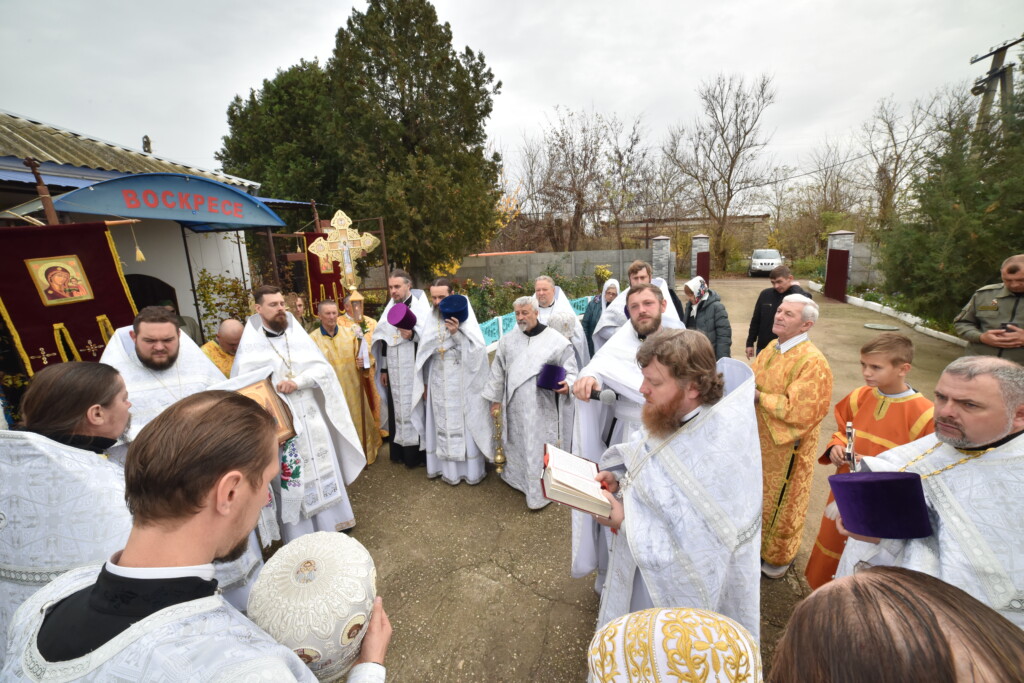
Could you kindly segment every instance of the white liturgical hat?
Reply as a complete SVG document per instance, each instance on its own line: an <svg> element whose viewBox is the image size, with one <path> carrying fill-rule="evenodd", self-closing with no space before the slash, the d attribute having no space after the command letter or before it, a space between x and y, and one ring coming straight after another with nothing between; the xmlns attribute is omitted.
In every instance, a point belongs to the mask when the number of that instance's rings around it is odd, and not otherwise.
<svg viewBox="0 0 1024 683"><path fill-rule="evenodd" d="M376 571L372 557L360 542L342 533L318 532L300 537L281 548L266 564L252 588L248 602L248 617L281 644L293 650L307 665L320 681L335 681L347 674L357 658L370 617L376 592Z"/></svg>

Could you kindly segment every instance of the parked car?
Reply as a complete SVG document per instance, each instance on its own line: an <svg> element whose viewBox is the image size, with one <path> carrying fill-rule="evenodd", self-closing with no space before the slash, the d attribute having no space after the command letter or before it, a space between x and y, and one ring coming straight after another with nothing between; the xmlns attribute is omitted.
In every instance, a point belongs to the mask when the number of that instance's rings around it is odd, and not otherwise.
<svg viewBox="0 0 1024 683"><path fill-rule="evenodd" d="M758 274L768 274L775 268L783 264L784 258L777 249L755 249L750 258L750 264L748 268L748 278Z"/></svg>

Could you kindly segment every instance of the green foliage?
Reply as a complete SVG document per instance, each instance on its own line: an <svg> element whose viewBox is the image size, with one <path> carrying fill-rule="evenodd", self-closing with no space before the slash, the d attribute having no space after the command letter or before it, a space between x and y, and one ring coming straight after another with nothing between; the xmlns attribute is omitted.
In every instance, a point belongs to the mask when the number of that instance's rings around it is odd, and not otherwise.
<svg viewBox="0 0 1024 683"><path fill-rule="evenodd" d="M485 123L492 110L492 96L501 91L482 55L468 48L456 54L449 25L439 23L434 7L426 0L370 0L364 13L355 9L344 27L338 30L334 55L325 67L309 61L282 71L245 100L236 97L228 111L230 131L218 156L226 171L261 181L263 194L300 200L316 197L319 202L342 208L353 218L383 216L390 258L419 278L426 278L436 265L451 262L484 245L498 228L499 156L486 154Z"/></svg>
<svg viewBox="0 0 1024 683"><path fill-rule="evenodd" d="M557 286L560 287L570 300L592 295L595 294L591 277L585 274L574 277L569 277L561 274L559 267L556 265L550 265L545 269L543 274L552 278Z"/></svg>
<svg viewBox="0 0 1024 683"><path fill-rule="evenodd" d="M973 291L981 285L998 282L998 266L1007 256L1024 251L1024 118L1018 106L1003 116L1000 127L996 131L979 135L973 132L973 121L966 108L951 112L940 121L938 146L925 164L924 173L913 186L919 208L914 221L897 225L884 241L882 266L888 288L902 293L909 311L923 317L941 321L952 320Z"/></svg>
<svg viewBox="0 0 1024 683"><path fill-rule="evenodd" d="M824 254L820 254L799 258L788 264L794 276L800 278L824 278L825 268L826 263Z"/></svg>
<svg viewBox="0 0 1024 683"><path fill-rule="evenodd" d="M215 335L221 321L231 318L244 322L250 314L251 309L249 292L240 279L218 274L214 275L205 269L200 269L196 285L196 293L202 313L201 323L208 339Z"/></svg>
<svg viewBox="0 0 1024 683"><path fill-rule="evenodd" d="M478 321L483 322L497 316L503 315L513 310L513 302L519 297L532 294L532 287L528 289L523 284L509 281L499 285L495 283L493 279L486 277L479 284L468 278L463 281L451 280L452 292L462 294L469 298L477 317Z"/></svg>

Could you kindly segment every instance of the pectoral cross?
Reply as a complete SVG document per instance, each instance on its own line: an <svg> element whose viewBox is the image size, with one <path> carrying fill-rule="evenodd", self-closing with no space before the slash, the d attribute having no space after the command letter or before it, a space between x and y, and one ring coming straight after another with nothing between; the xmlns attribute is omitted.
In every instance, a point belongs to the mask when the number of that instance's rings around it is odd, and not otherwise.
<svg viewBox="0 0 1024 683"><path fill-rule="evenodd" d="M93 358L97 357L97 352L105 346L103 345L97 345L93 343L91 339L88 339L85 347L77 350L81 352L89 352Z"/></svg>
<svg viewBox="0 0 1024 683"><path fill-rule="evenodd" d="M36 356L30 356L30 359L41 359L42 363L44 366L48 365L48 357L54 357L58 354L54 353L46 353L44 347L40 347L39 350L40 355Z"/></svg>
<svg viewBox="0 0 1024 683"><path fill-rule="evenodd" d="M394 333L392 338L393 340L393 344L397 344L398 342L399 335L396 333Z"/></svg>
<svg viewBox="0 0 1024 683"><path fill-rule="evenodd" d="M447 349L442 346L439 346L437 350L438 353L441 357L442 362L447 351Z"/></svg>

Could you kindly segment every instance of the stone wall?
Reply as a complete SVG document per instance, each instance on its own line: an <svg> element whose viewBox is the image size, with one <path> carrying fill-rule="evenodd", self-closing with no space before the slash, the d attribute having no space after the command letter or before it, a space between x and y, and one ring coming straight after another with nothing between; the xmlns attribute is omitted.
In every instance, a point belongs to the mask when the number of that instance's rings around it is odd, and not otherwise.
<svg viewBox="0 0 1024 683"><path fill-rule="evenodd" d="M655 263L655 249L629 249L625 250L608 250L480 256L466 257L454 277L461 279L468 278L478 282L485 276L500 282L510 281L527 282L542 274L550 267L556 267L563 276L593 275L595 266L604 264L609 266L615 278L622 283L628 281L627 268L635 259ZM664 265L655 268L655 276L665 277L674 285L675 272L658 272L673 269L666 267L676 261L669 244L659 250L659 263Z"/></svg>
<svg viewBox="0 0 1024 683"><path fill-rule="evenodd" d="M853 244L850 254L850 262L849 285L854 286L866 285L871 287L884 285L884 278L880 269L881 256L876 245L858 242Z"/></svg>

